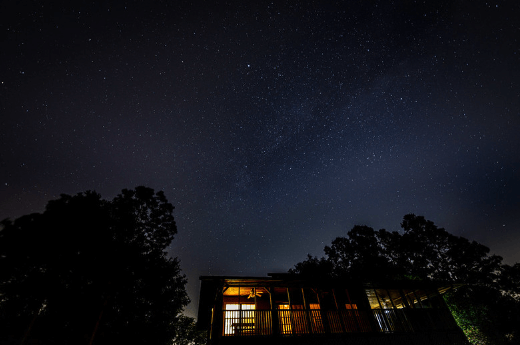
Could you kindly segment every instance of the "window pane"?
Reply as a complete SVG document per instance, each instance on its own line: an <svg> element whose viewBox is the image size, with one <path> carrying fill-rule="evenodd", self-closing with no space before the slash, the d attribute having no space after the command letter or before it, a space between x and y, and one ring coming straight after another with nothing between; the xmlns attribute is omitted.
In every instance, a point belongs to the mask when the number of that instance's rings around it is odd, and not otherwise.
<svg viewBox="0 0 520 345"><path fill-rule="evenodd" d="M225 304L225 311L224 334L229 335L246 333L250 333L254 331L254 316L255 304Z"/></svg>

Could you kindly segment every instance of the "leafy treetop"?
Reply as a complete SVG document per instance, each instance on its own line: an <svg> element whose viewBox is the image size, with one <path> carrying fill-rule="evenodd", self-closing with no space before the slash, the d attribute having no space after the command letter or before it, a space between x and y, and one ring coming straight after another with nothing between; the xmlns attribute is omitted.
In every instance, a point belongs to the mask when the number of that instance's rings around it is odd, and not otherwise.
<svg viewBox="0 0 520 345"><path fill-rule="evenodd" d="M72 196L64 195L48 203L44 212L27 215L12 221L6 219L1 222L0 245L0 339L33 339L48 343L63 344L69 343L86 344L95 339L96 344L120 343L124 341L163 344L169 343L175 337L177 321L182 310L189 301L185 289L186 280L180 269L179 260L168 256L166 250L177 232L172 206L163 193L144 187L138 187L133 190L124 190L111 201L103 200L99 194L89 191Z"/></svg>

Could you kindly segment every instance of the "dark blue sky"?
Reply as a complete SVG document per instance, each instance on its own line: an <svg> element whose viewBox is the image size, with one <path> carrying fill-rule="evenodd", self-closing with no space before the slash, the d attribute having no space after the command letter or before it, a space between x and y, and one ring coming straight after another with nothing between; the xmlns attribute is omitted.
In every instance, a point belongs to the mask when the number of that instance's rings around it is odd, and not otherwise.
<svg viewBox="0 0 520 345"><path fill-rule="evenodd" d="M200 274L261 275L287 270L310 254L323 256L323 247L358 223L396 231L405 213L423 215L450 232L483 243L509 263L520 262L520 54L519 3L512 1L352 1L212 2L191 1L103 2L3 2L1 8L0 91L0 219L42 211L48 199L93 189L110 199L122 189L145 185L164 192L174 205L179 232L170 249L189 278L188 291L194 301L187 312L194 317Z"/></svg>

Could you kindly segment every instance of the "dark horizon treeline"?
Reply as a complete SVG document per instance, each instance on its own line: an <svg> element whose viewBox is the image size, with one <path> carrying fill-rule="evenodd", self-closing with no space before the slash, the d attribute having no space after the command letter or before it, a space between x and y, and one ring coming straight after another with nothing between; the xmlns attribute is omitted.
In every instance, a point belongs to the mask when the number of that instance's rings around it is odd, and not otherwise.
<svg viewBox="0 0 520 345"><path fill-rule="evenodd" d="M138 344L201 344L205 342L204 334L196 330L194 319L181 315L189 300L185 288L187 279L182 273L178 259L170 257L166 251L177 232L172 205L162 193L146 187L137 187L132 190L124 190L112 200L105 200L97 193L90 191L49 201L44 212L23 216L13 221L6 219L0 222L0 344L112 344L117 343ZM366 226L356 226L343 237L336 238L325 250L325 257L320 258L309 256L289 271L316 279L355 279L367 282L402 279L440 280L467 284L445 297L457 321L473 344L518 344L520 317L520 264L505 265L500 256L490 255L487 246L451 234L422 217L410 214L403 217L402 232L376 231Z"/></svg>
<svg viewBox="0 0 520 345"><path fill-rule="evenodd" d="M339 237L332 241L331 245L324 248L325 256L320 258L308 255L307 259L297 264L288 272L318 279L352 279L367 282L377 282L406 279L431 280L465 284L444 297L459 325L463 330L472 344L520 344L520 263L509 265L503 263L502 257L490 254L490 249L482 244L449 233L423 217L412 214L403 216L402 232L390 232L383 229L377 231L367 226L355 226L348 232L346 237Z"/></svg>

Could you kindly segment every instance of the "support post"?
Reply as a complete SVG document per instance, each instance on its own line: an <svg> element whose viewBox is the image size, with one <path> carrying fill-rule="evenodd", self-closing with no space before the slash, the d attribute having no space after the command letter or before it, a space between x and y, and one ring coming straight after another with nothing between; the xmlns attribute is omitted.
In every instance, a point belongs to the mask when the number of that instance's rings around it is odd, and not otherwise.
<svg viewBox="0 0 520 345"><path fill-rule="evenodd" d="M276 304L274 298L274 289L273 287L269 287L270 300L271 310L271 314L272 330L273 336L279 336L280 334L279 326L278 311L276 308Z"/></svg>

